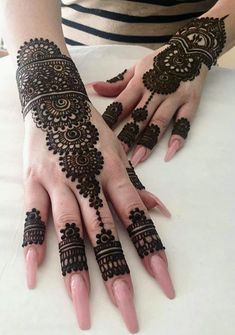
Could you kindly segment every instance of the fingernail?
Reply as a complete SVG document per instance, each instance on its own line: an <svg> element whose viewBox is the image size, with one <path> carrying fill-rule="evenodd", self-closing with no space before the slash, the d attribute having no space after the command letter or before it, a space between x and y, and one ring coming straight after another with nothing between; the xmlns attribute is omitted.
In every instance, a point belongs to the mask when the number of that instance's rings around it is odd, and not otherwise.
<svg viewBox="0 0 235 335"><path fill-rule="evenodd" d="M83 278L82 279L82 275L78 274L74 274L71 278L71 289L72 299L75 310L76 315L80 329L85 330L89 329L90 327L90 314L89 301L89 297L88 290Z"/></svg>
<svg viewBox="0 0 235 335"><path fill-rule="evenodd" d="M147 149L142 146L140 146L135 152L131 159L131 162L134 168L135 167L139 164L138 163L144 160L147 153Z"/></svg>
<svg viewBox="0 0 235 335"><path fill-rule="evenodd" d="M154 200L156 204L155 207L157 207L162 214L169 218L171 217L171 213L170 212L166 207L161 201L160 199L155 196L155 195L150 192L148 192L149 196Z"/></svg>
<svg viewBox="0 0 235 335"><path fill-rule="evenodd" d="M29 289L32 289L36 287L37 269L38 265L37 258L37 253L35 249L36 248L29 248L26 255L26 271L27 281L27 285Z"/></svg>
<svg viewBox="0 0 235 335"><path fill-rule="evenodd" d="M180 144L179 139L178 141L177 139L173 141L168 149L164 160L167 162L171 160L175 154L179 149L180 148Z"/></svg>
<svg viewBox="0 0 235 335"><path fill-rule="evenodd" d="M151 257L150 262L151 267L155 278L162 289L163 291L169 299L173 299L175 296L175 292L168 270L167 265L165 262L159 255L156 254Z"/></svg>
<svg viewBox="0 0 235 335"><path fill-rule="evenodd" d="M120 311L124 321L128 329L131 333L136 333L138 330L138 323L135 308L133 301L132 295L127 283L123 280L116 280L113 285L113 290L114 296L116 300L117 305Z"/></svg>

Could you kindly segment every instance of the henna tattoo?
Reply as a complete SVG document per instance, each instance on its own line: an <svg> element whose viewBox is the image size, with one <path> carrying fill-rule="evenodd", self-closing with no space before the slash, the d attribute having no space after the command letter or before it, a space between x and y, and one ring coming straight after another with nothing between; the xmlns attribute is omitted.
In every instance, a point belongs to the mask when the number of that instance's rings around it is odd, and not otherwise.
<svg viewBox="0 0 235 335"><path fill-rule="evenodd" d="M80 230L75 223L66 223L65 227L60 230L61 236L61 242L59 242L59 250L61 266L62 274L64 277L68 273L85 270L86 271L88 270L87 261L85 253L85 249L84 240L80 236Z"/></svg>
<svg viewBox="0 0 235 335"><path fill-rule="evenodd" d="M94 209L101 229L102 244L100 244L101 236L97 236L97 249L95 249L103 278L110 278L115 275L130 273L122 251L120 242L107 240L105 244L105 234L113 235L104 229L104 224L100 215L100 210L103 206L103 202L100 196L100 185L97 179L103 169L104 161L102 154L95 146L99 140L99 134L97 128L91 122L91 113L90 102L76 67L70 58L62 54L59 49L54 43L47 40L37 38L24 43L18 53L17 83L24 117L31 111L33 120L38 128L46 133L46 144L48 149L58 156L59 165L67 178L76 183L76 187L81 195L89 200L89 206ZM65 228L61 230L62 236L59 244L62 272L63 276L72 271L87 270L84 242L80 237L79 230L74 223L67 223ZM41 223L41 232L36 231L36 226L26 231L24 237L24 243L38 243L42 242L42 231L44 227ZM102 255L106 252L106 258Z"/></svg>
<svg viewBox="0 0 235 335"><path fill-rule="evenodd" d="M106 281L116 275L124 274L127 273L131 273L126 262L120 242L116 240L113 235L111 230L107 230L104 228L102 228L100 234L96 234L97 240L97 245L94 249L96 257L103 279Z"/></svg>
<svg viewBox="0 0 235 335"><path fill-rule="evenodd" d="M142 145L146 147L151 150L153 149L153 147L157 144L159 135L160 135L160 129L158 125L156 124L151 124L146 127L144 132L141 138L138 140L137 144Z"/></svg>
<svg viewBox="0 0 235 335"><path fill-rule="evenodd" d="M124 71L120 73L116 76L106 81L106 82L111 83L116 83L116 82L124 80L124 75L127 71L127 69L124 70Z"/></svg>
<svg viewBox="0 0 235 335"><path fill-rule="evenodd" d="M131 147L134 142L136 138L139 133L139 127L136 123L132 122L130 122L125 125L120 133L119 132L118 139L125 143L130 147Z"/></svg>
<svg viewBox="0 0 235 335"><path fill-rule="evenodd" d="M175 123L172 131L172 135L175 134L180 136L185 139L187 138L189 130L190 130L190 122L186 119L188 118L179 118Z"/></svg>
<svg viewBox="0 0 235 335"><path fill-rule="evenodd" d="M45 236L46 226L45 228L45 223L41 221L40 211L35 208L28 212L26 212L26 217L25 221L24 230L23 242L22 247L24 247L31 244L43 244Z"/></svg>
<svg viewBox="0 0 235 335"><path fill-rule="evenodd" d="M136 208L130 212L129 218L132 223L127 227L127 231L140 257L143 258L156 251L160 250L165 249L163 245L157 232L153 222L151 219L147 219L144 211L139 209L140 208Z"/></svg>
<svg viewBox="0 0 235 335"><path fill-rule="evenodd" d="M136 189L141 190L145 189L144 185L142 184L137 175L135 172L134 168L130 160L129 163L130 167L126 168L128 175L130 179L130 180L135 187Z"/></svg>
<svg viewBox="0 0 235 335"><path fill-rule="evenodd" d="M108 106L102 116L104 120L111 129L117 122L119 117L123 111L123 107L121 103L119 102L113 102Z"/></svg>

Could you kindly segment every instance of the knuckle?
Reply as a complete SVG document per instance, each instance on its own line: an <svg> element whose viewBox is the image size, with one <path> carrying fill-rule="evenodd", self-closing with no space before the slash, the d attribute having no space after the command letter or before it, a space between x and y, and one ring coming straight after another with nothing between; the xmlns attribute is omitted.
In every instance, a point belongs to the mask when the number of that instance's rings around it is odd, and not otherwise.
<svg viewBox="0 0 235 335"><path fill-rule="evenodd" d="M95 217L89 221L89 226L87 228L89 231L91 235L95 235L100 232L101 227L100 226L100 220L96 217ZM102 222L104 223L105 229L109 229L113 231L115 226L114 225L113 220L111 216L101 216Z"/></svg>
<svg viewBox="0 0 235 335"><path fill-rule="evenodd" d="M68 223L74 223L78 226L80 227L79 222L80 224L80 221L78 217L74 214L70 213L63 212L65 213L59 213L54 215L55 224L58 229L64 228L65 224Z"/></svg>
<svg viewBox="0 0 235 335"><path fill-rule="evenodd" d="M109 173L111 170L112 174L116 177L119 177L123 175L123 170L124 172L123 165L123 164L120 158L117 154L113 154L113 153L110 154L106 152L104 156L105 166L105 167Z"/></svg>
<svg viewBox="0 0 235 335"><path fill-rule="evenodd" d="M129 223L130 221L129 216L131 211L135 209L136 208L143 210L145 210L145 209L142 203L137 201L136 202L132 202L126 205L126 206L123 210L123 219L125 223Z"/></svg>
<svg viewBox="0 0 235 335"><path fill-rule="evenodd" d="M153 117L153 122L157 124L162 128L164 129L168 126L169 122L169 120L166 116L162 115L157 115L154 119Z"/></svg>

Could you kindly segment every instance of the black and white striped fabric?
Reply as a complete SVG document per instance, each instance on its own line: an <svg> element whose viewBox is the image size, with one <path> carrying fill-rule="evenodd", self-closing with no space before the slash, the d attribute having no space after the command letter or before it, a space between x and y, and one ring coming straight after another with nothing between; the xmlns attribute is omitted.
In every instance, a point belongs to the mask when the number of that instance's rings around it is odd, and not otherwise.
<svg viewBox="0 0 235 335"><path fill-rule="evenodd" d="M172 35L182 26L192 19L201 15L210 9L217 1L215 0L184 0L139 0L135 1L131 0L76 0L62 0L62 23L67 45L88 45L111 44L131 44L142 45L150 48L155 49L169 40Z"/></svg>

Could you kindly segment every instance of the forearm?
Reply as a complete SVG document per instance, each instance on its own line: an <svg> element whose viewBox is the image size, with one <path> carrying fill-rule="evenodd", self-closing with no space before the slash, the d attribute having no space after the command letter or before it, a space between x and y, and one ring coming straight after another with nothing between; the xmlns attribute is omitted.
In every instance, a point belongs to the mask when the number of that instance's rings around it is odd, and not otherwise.
<svg viewBox="0 0 235 335"><path fill-rule="evenodd" d="M54 42L60 49L63 54L69 55L64 39L61 22L61 18L60 1L58 0L5 0L1 0L0 3L1 20L4 36L8 51L14 58L16 61L16 54L20 47L26 41L36 38L44 38Z"/></svg>

